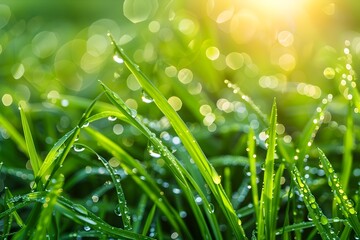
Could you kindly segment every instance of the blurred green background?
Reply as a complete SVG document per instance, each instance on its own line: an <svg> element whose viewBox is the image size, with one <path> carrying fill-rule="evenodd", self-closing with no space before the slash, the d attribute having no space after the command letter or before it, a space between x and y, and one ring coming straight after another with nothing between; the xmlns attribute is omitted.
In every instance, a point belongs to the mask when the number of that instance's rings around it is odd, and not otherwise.
<svg viewBox="0 0 360 240"><path fill-rule="evenodd" d="M284 128L280 133L289 135L289 141L296 136L323 98L332 93L334 100L325 119L327 129L319 138L327 139L337 145L342 138L345 110L342 105L345 101L346 90L339 85L345 68L344 40L349 40L354 69L358 67L358 57L360 53L359 15L360 1L258 0L251 1L233 0L166 1L162 0L90 1L0 1L0 110L19 130L21 125L17 109L19 101L23 100L31 104L33 122L36 127L35 136L45 142L41 150L45 151L63 134L76 124L85 107L73 104L69 95L91 100L102 91L97 80L101 80L119 94L129 106L151 120L159 120L162 116L156 108L141 101L142 90L132 75L121 65L112 60L113 48L107 35L109 31L118 43L160 89L188 124L194 124L195 135L201 140L204 130L209 133L230 131L232 124L245 129L250 126L259 133L264 130L255 115L249 112L236 94L223 83L226 78L234 83L259 106L265 113L269 113L273 97L277 98L280 122ZM6 150L8 145L14 147L5 130L1 128L0 156L11 159L17 154ZM217 151L226 151L226 140L222 147L215 143L205 143L216 145L215 150L209 147L204 150L210 155Z"/></svg>

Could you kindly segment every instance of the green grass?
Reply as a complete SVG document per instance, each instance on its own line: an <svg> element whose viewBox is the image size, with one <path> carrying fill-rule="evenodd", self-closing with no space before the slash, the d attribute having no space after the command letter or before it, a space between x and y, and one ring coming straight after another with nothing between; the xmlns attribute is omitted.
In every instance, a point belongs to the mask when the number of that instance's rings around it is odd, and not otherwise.
<svg viewBox="0 0 360 240"><path fill-rule="evenodd" d="M125 1L127 20L139 22L144 35L134 33L130 23L124 24L121 35L116 28L115 21L105 20L99 21L59 48L51 50L51 37L47 38L49 48L37 49L36 20L25 29L33 34L30 45L20 51L19 62L11 66L10 74L16 83L7 83L0 91L0 197L0 239L296 239L351 239L360 237L359 170L356 160L358 156L360 98L358 93L356 71L358 64L357 47L345 42L345 50L338 46L338 52L345 52L345 58L331 50L320 55L330 59L304 64L297 58L297 64L309 67L321 65L318 69L309 70L311 81L323 72L325 78L311 83L300 70L292 72L285 69L286 74L270 64L255 64L258 52L249 47L249 53L234 51L242 44L220 38L209 22L202 23L188 11L175 11L180 3L152 4L138 12L141 1ZM1 62L13 61L10 53L26 38L21 36L21 25L8 30L0 42ZM36 78L52 78L54 85L36 81ZM106 23L111 26L113 35L104 31ZM145 17L155 20L143 23L139 19ZM52 60L56 66L54 72L50 71ZM43 76L36 67L27 64L34 64L44 71ZM163 14L174 11L166 20ZM207 10L211 16L211 4ZM38 36L47 36L47 31ZM39 59L34 61L34 53Z"/></svg>

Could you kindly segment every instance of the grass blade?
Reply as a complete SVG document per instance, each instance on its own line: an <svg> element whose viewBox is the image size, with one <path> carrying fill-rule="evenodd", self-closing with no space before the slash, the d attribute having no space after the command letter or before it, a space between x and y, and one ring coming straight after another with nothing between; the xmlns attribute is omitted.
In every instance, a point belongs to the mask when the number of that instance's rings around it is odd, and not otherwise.
<svg viewBox="0 0 360 240"><path fill-rule="evenodd" d="M81 205L76 204L69 200L63 197L60 197L55 205L55 209L62 214L67 217L74 221L90 227L95 230L98 230L104 234L108 235L108 237L112 237L124 239L132 239L149 240L153 238L140 235L131 231L125 230L111 226L98 217Z"/></svg>
<svg viewBox="0 0 360 240"><path fill-rule="evenodd" d="M252 192L253 204L255 209L255 213L256 219L259 219L259 200L257 182L256 158L255 151L255 139L254 132L252 128L250 128L248 135L248 140L247 147L249 160L250 172L250 179Z"/></svg>
<svg viewBox="0 0 360 240"><path fill-rule="evenodd" d="M38 223L37 224L36 229L32 236L32 239L48 239L48 229L51 228L52 224L53 224L52 220L52 216L55 205L57 201L57 198L61 195L62 191L62 188L64 180L64 177L61 173L57 178L52 181L51 180L51 185L49 187L49 191L46 196L45 201L43 204L43 208L40 214ZM56 236L50 236L53 238Z"/></svg>
<svg viewBox="0 0 360 240"><path fill-rule="evenodd" d="M259 210L260 214L258 220L258 239L275 239L275 231L273 221L274 223L275 219L273 219L274 213L273 203L274 195L273 197L274 183L273 177L274 173L274 161L275 157L276 135L277 113L276 103L274 99L270 119L270 124L268 132L269 137L268 140L268 147L265 162L265 167L263 187L261 195L260 205Z"/></svg>
<svg viewBox="0 0 360 240"><path fill-rule="evenodd" d="M304 161L305 157L308 153L309 150L312 145L314 139L324 119L324 116L326 108L328 104L332 99L332 95L329 94L327 98L322 99L320 106L318 106L315 112L308 122L301 134L299 143L298 144L298 150L297 155L293 158L298 161L297 162L298 170L299 168L302 173L303 169Z"/></svg>
<svg viewBox="0 0 360 240"><path fill-rule="evenodd" d="M126 55L122 49L118 48L113 38L112 37L112 42L115 48L116 53L122 58L125 64L136 78L142 87L152 98L158 107L168 119L195 163L198 167L201 173L218 203L228 222L232 231L237 239L245 239L245 233L241 225L241 222L238 218L221 184L221 178L213 167L209 163L203 152L195 139L183 121L161 93L146 76L142 73L137 65L132 62L130 58Z"/></svg>
<svg viewBox="0 0 360 240"><path fill-rule="evenodd" d="M147 235L145 234L149 231L150 227L151 224L154 218L155 213L156 209L156 205L154 204L149 213L143 228L142 235Z"/></svg>
<svg viewBox="0 0 360 240"><path fill-rule="evenodd" d="M129 211L125 197L121 184L121 180L120 175L116 174L114 170L110 165L107 160L98 154L93 150L87 146L78 144L82 147L85 147L95 154L97 155L97 157L102 163L110 175L115 187L117 195L118 200L118 204L115 210L116 214L121 216L125 230L131 230L132 228L130 215Z"/></svg>
<svg viewBox="0 0 360 240"><path fill-rule="evenodd" d="M5 128L8 133L14 141L18 146L21 151L27 155L29 155L28 149L26 143L24 139L19 133L13 125L4 117L0 114L0 125L4 128Z"/></svg>
<svg viewBox="0 0 360 240"><path fill-rule="evenodd" d="M329 181L329 185L332 189L334 193L337 203L338 203L343 214L350 224L358 237L360 237L360 224L355 207L351 200L348 197L344 190L340 181L331 164L323 152L319 149L318 148L319 151L321 164Z"/></svg>
<svg viewBox="0 0 360 240"><path fill-rule="evenodd" d="M21 118L24 133L27 150L29 154L30 162L35 176L38 172L42 163L37 153L32 135L29 124L26 117L24 110L26 106L22 104L19 107Z"/></svg>
<svg viewBox="0 0 360 240"><path fill-rule="evenodd" d="M13 196L9 189L6 186L5 191L5 202L7 202L7 205L9 209L14 207L14 203L8 200L14 197ZM15 210L11 215L10 217L14 217L19 227L24 227L25 225L18 213ZM8 229L10 232L10 228ZM8 226L10 227L12 226Z"/></svg>
<svg viewBox="0 0 360 240"><path fill-rule="evenodd" d="M299 191L303 197L304 201L309 213L309 215L316 227L319 233L323 239L338 239L329 223L328 219L323 213L315 199L315 198L311 192L309 187L302 177L299 171L295 165L291 171L291 173L294 181Z"/></svg>

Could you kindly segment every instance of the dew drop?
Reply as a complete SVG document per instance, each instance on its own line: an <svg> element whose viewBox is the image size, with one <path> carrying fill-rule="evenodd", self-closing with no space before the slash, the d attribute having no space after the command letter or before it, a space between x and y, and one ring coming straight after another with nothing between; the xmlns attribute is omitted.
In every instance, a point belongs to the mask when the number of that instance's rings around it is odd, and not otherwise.
<svg viewBox="0 0 360 240"><path fill-rule="evenodd" d="M215 209L213 204L211 203L210 202L207 208L207 209L210 214L214 213Z"/></svg>
<svg viewBox="0 0 360 240"><path fill-rule="evenodd" d="M154 101L147 92L143 90L142 92L142 96L141 98L144 103L152 103Z"/></svg>
<svg viewBox="0 0 360 240"><path fill-rule="evenodd" d="M86 121L86 123L85 121L81 127L84 128L88 127L89 126L89 122Z"/></svg>
<svg viewBox="0 0 360 240"><path fill-rule="evenodd" d="M321 224L324 225L328 224L328 220L326 216L322 215L320 219Z"/></svg>
<svg viewBox="0 0 360 240"><path fill-rule="evenodd" d="M117 120L117 117L113 116L109 116L108 119L109 121L113 121Z"/></svg>
<svg viewBox="0 0 360 240"><path fill-rule="evenodd" d="M148 147L148 151L150 155L151 156L155 158L158 158L162 155L156 151L153 145L149 145Z"/></svg>
<svg viewBox="0 0 360 240"><path fill-rule="evenodd" d="M91 229L91 227L89 226L84 226L84 230L86 231L90 231Z"/></svg>
<svg viewBox="0 0 360 240"><path fill-rule="evenodd" d="M122 216L121 209L119 205L118 204L114 210L114 213L118 216Z"/></svg>
<svg viewBox="0 0 360 240"><path fill-rule="evenodd" d="M73 149L74 149L75 152L82 152L86 149L83 147L78 145L74 145Z"/></svg>
<svg viewBox="0 0 360 240"><path fill-rule="evenodd" d="M119 55L116 51L114 55L113 54L113 59L115 62L120 64L124 63L124 61Z"/></svg>
<svg viewBox="0 0 360 240"><path fill-rule="evenodd" d="M215 184L220 184L221 182L221 176L217 174L214 174L213 176L213 180Z"/></svg>

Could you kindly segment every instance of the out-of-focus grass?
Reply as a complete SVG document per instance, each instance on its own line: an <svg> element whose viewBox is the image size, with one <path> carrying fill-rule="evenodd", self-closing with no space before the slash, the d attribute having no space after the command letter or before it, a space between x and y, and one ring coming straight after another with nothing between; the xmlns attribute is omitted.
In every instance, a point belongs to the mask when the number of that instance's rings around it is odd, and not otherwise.
<svg viewBox="0 0 360 240"><path fill-rule="evenodd" d="M75 237L158 239L222 239L258 237L262 239L316 237L345 239L359 236L358 197L360 169L355 160L358 155L359 117L360 104L356 71L359 65L359 4L355 1L332 3L325 1L242 1L192 1L127 0L106 2L90 1L86 4L70 1L59 2L37 1L26 3L2 0L0 7L0 159L2 164L0 176L2 235L14 238L37 238L71 239ZM107 36L109 30L113 36L111 42ZM276 97L276 106L271 104Z"/></svg>

